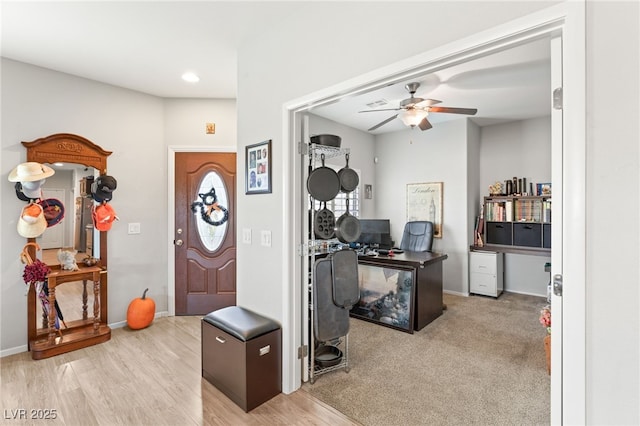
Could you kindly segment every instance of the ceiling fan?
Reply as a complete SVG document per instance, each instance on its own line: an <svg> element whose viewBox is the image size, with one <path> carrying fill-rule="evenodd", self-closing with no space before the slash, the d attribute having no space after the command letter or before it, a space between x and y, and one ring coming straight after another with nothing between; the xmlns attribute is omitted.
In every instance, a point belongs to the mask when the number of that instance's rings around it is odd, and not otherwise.
<svg viewBox="0 0 640 426"><path fill-rule="evenodd" d="M437 100L414 97L415 94L421 83L413 82L405 85L405 87L410 94L410 97L401 101L399 108L381 109L365 110L361 112L396 111L402 111L367 129L373 131L398 117L402 120L404 124L413 128L417 126L423 131L433 127L427 118L429 113L448 113L474 115L478 112L476 108L460 108L452 107L432 106L442 102Z"/></svg>

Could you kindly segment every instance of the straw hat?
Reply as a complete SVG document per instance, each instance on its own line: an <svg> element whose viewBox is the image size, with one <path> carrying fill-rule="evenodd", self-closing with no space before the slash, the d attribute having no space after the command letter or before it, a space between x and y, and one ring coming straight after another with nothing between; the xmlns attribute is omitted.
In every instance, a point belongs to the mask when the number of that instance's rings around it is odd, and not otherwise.
<svg viewBox="0 0 640 426"><path fill-rule="evenodd" d="M55 172L51 167L35 162L27 162L20 164L12 170L7 179L12 182L28 182L41 180L53 175Z"/></svg>
<svg viewBox="0 0 640 426"><path fill-rule="evenodd" d="M23 209L17 224L18 233L25 238L35 238L43 234L47 227L47 222L45 218L42 206L36 203L32 203L25 206Z"/></svg>

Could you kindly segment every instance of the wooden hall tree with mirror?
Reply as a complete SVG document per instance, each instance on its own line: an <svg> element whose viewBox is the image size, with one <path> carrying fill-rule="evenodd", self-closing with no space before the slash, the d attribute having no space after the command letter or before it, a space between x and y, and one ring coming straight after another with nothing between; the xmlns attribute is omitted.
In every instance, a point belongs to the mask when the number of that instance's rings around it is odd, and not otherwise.
<svg viewBox="0 0 640 426"><path fill-rule="evenodd" d="M51 271L47 277L49 289L49 314L42 328L38 328L37 307L38 299L33 285L29 286L28 297L28 346L33 359L42 359L101 343L110 340L111 330L107 324L108 296L107 266L108 262L107 233L103 231L100 235L99 242L100 248L98 265L94 266L79 265L79 271L65 271L60 269L60 265L49 265ZM111 153L83 137L67 133L58 133L29 142L21 142L26 148L28 162L49 163L74 163L94 168L101 176L107 173L107 158ZM74 281L82 281L84 289L82 300L77 303L84 303L82 319L61 323L58 329L55 328L55 291L57 286ZM92 283L93 303L91 311L87 314L87 282ZM36 258L36 244L28 244L26 249L32 260ZM27 243L35 243L35 238L28 238Z"/></svg>

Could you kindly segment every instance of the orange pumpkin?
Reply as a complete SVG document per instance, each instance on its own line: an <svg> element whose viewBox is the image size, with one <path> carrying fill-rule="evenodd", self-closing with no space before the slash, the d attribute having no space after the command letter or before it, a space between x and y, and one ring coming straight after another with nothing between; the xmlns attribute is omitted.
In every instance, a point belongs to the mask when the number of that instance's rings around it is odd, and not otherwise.
<svg viewBox="0 0 640 426"><path fill-rule="evenodd" d="M153 299L145 297L149 288L146 288L141 298L137 298L131 301L128 307L127 314L127 323L130 329L141 329L150 325L154 319L155 313L155 303Z"/></svg>

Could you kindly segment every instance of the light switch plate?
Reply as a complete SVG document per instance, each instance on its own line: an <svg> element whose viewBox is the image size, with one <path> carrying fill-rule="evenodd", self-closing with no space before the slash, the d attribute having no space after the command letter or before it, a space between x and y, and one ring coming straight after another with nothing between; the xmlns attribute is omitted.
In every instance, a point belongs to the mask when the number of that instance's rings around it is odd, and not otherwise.
<svg viewBox="0 0 640 426"><path fill-rule="evenodd" d="M128 226L128 234L140 234L141 230L141 226L140 223L129 223Z"/></svg>
<svg viewBox="0 0 640 426"><path fill-rule="evenodd" d="M271 231L264 230L262 231L261 232L261 245L264 246L270 247L271 245L271 238L272 236Z"/></svg>
<svg viewBox="0 0 640 426"><path fill-rule="evenodd" d="M245 244L251 244L252 242L252 230L249 228L243 228L242 238L242 242Z"/></svg>

